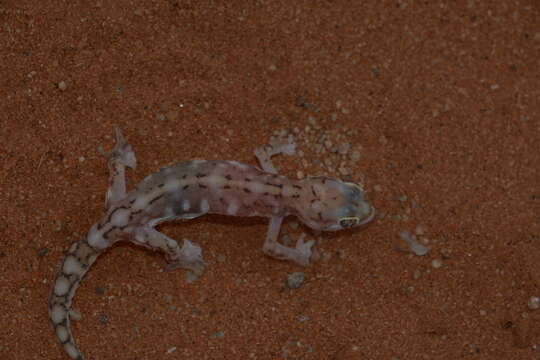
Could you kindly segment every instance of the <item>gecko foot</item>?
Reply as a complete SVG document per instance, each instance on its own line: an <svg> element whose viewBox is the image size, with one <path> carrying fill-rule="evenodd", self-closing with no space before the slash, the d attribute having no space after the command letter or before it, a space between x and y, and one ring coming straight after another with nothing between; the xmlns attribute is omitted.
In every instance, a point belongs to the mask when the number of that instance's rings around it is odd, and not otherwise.
<svg viewBox="0 0 540 360"><path fill-rule="evenodd" d="M104 151L100 145L98 148L98 152L108 159L110 163L119 163L132 169L136 169L136 160L134 152L130 144L124 138L119 127L114 125L116 141L115 147L109 151Z"/></svg>
<svg viewBox="0 0 540 360"><path fill-rule="evenodd" d="M301 234L296 243L295 248L288 247L281 244L277 242L268 242L264 244L263 248L263 252L269 256L277 259L284 260L288 260L293 261L302 266L308 266L312 255L311 247L316 243L312 240L305 242L304 241L305 234Z"/></svg>
<svg viewBox="0 0 540 360"><path fill-rule="evenodd" d="M292 134L285 138L271 138L269 144L263 146L255 149L254 153L258 160L263 170L271 173L276 174L277 172L271 161L271 157L278 154L282 153L288 155L295 155L295 143Z"/></svg>
<svg viewBox="0 0 540 360"><path fill-rule="evenodd" d="M303 232L298 239L296 243L295 250L296 250L298 254L298 258L297 262L301 265L306 266L310 265L309 264L312 253L311 248L315 243L315 240L310 240L306 242L304 242L305 235Z"/></svg>
<svg viewBox="0 0 540 360"><path fill-rule="evenodd" d="M186 239L184 239L184 243L178 257L168 257L169 262L166 266L166 271L170 271L175 269L180 268L186 269L192 271L196 276L200 276L204 271L205 263L202 257L202 249L197 245L193 243Z"/></svg>

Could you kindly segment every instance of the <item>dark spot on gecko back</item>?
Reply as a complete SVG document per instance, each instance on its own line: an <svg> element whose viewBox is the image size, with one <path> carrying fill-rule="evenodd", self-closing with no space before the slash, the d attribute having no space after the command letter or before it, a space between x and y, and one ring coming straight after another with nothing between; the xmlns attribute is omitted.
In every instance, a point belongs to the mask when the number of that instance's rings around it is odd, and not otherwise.
<svg viewBox="0 0 540 360"><path fill-rule="evenodd" d="M160 194L160 195L154 198L148 203L149 205L160 199L164 196L164 194Z"/></svg>

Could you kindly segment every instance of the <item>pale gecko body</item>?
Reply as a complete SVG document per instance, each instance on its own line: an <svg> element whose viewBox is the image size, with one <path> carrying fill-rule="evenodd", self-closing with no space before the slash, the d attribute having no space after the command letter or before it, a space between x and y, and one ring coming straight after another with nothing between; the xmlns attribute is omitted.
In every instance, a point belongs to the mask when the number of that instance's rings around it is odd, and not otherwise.
<svg viewBox="0 0 540 360"><path fill-rule="evenodd" d="M270 221L263 249L265 254L281 260L290 260L304 266L309 264L313 240L304 243L302 234L294 248L284 246L277 241L283 217L294 215L310 228L325 231L333 231L365 224L373 219L375 209L364 200L362 188L358 185L326 177L313 177L300 180L293 180L277 174L270 160L271 156L280 153L294 154L294 145L291 141L267 145L254 151L262 169L234 161L205 160L193 160L162 169L146 178L132 190L126 193L125 176L125 166L135 168L136 160L131 147L116 128L116 146L112 151L103 154L108 158L110 171L110 184L106 198L106 212L103 218L93 225L85 238L75 243L70 247L54 282L49 301L49 316L55 333L63 348L71 359L82 360L83 356L77 347L69 327L70 315L76 318L75 313L71 308L73 296L83 277L99 254L118 241L125 240L155 250L164 251L168 262L167 269L182 267L200 275L204 268L201 247L185 239L182 247L175 241L153 228L161 222L176 219L191 219L210 213L237 216L257 216L268 217Z"/></svg>

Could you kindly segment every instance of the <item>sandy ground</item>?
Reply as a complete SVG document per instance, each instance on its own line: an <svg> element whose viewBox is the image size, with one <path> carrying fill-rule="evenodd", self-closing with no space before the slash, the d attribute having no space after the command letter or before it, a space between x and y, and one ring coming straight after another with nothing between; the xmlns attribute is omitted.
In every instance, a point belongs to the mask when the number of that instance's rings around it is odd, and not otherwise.
<svg viewBox="0 0 540 360"><path fill-rule="evenodd" d="M202 246L209 268L195 283L182 271L164 272L165 257L128 244L115 245L96 262L80 287L73 304L83 317L72 326L78 345L88 359L388 359L540 359L540 258L540 3L536 1L261 1L95 1L87 2L57 1L0 1L0 193L0 359L68 359L55 340L47 317L47 298L63 252L101 217L109 170L95 147L112 145L113 123L119 124L138 155L139 167L128 175L130 187L162 166L193 158L232 159L255 164L252 150L277 132L294 134L300 155L279 158L279 171L292 177L326 174L364 183L368 198L378 210L378 218L363 230L317 235L290 219L283 232L293 242L302 231L317 241L318 260L306 268L264 257L260 249L266 232L266 219L207 216L191 222L164 223L159 229L175 239L188 238ZM428 249L424 256L415 255L399 234L405 234ZM296 290L286 286L287 276L301 271L305 279Z"/></svg>

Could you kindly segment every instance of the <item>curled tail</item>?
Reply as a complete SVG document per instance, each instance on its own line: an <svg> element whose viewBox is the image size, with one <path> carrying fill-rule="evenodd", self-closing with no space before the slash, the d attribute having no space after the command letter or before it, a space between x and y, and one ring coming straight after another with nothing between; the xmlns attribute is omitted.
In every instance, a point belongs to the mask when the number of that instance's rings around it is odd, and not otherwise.
<svg viewBox="0 0 540 360"><path fill-rule="evenodd" d="M70 315L75 315L71 308L71 303L77 288L85 274L97 257L102 251L102 249L96 249L90 246L86 238L77 242L72 245L63 261L59 272L55 279L48 303L49 317L54 331L62 347L71 359L80 360L84 359L76 345L70 329Z"/></svg>

